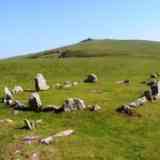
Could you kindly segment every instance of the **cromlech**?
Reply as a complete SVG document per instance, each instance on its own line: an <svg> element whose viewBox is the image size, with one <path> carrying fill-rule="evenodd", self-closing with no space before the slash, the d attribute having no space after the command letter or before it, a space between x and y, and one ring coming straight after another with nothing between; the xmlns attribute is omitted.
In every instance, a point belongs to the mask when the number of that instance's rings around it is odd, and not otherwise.
<svg viewBox="0 0 160 160"><path fill-rule="evenodd" d="M136 0L132 1L82 0L78 1L68 0L42 0L38 1L30 0L25 1L11 0L6 0L0 2L0 17L1 21L0 38L0 149L0 160L160 160L160 49L160 22L158 17L160 17L160 1L157 0L147 1ZM145 36L146 40L142 40Z"/></svg>

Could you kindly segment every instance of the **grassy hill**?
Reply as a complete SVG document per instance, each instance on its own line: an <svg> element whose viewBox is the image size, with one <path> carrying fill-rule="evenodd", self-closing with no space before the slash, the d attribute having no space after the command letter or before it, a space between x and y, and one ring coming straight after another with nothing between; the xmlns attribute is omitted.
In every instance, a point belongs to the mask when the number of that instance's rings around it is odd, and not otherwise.
<svg viewBox="0 0 160 160"><path fill-rule="evenodd" d="M64 58L65 57L96 57L115 56L128 56L126 55L135 56L141 56L139 57L147 56L151 56L151 57L160 55L159 54L160 48L160 42L156 42L140 40L112 40L108 39L104 40L95 40L93 39L89 40L85 40L80 42L76 44L71 45L60 48L48 50L38 53L28 56L32 58L49 57L54 55L58 55L62 54Z"/></svg>
<svg viewBox="0 0 160 160"><path fill-rule="evenodd" d="M37 153L40 160L131 160L159 160L160 151L159 149L160 143L159 139L160 135L160 128L159 124L160 120L160 101L156 101L152 103L148 103L137 110L141 117L129 117L116 113L115 109L122 104L127 103L139 97L147 87L139 82L147 79L152 72L160 72L160 42L139 41L93 40L94 41L82 42L65 48L68 52L70 58L58 58L52 54L56 52L45 51L45 53L24 57L0 61L0 70L1 74L0 85L0 95L3 96L3 89L5 85L12 88L16 85L21 85L25 89L30 90L34 89L34 78L36 74L40 72L44 74L47 79L50 86L53 86L56 82L61 83L67 80L76 81L84 79L87 74L94 73L99 77L99 81L95 84L83 84L67 89L56 89L52 88L48 91L44 92L39 92L44 105L52 104L61 105L66 98L73 97L78 97L83 99L88 104L98 104L102 107L102 111L98 113L92 113L88 111L80 111L69 113L63 113L59 114L49 113L20 112L18 115L14 115L12 109L0 104L0 119L10 118L15 122L11 125L1 122L0 133L0 160L15 160L19 159L26 160L30 160L33 153ZM60 139L54 143L47 146L34 143L29 145L23 143L22 138L26 136L30 136L37 135L42 137L46 137L63 130L72 128L76 131L75 135L65 138ZM19 128L23 126L23 121L26 117L31 120L43 119L43 124L33 131L27 131ZM26 104L30 92L25 92L15 98ZM115 84L115 82L124 79L130 79L132 83L128 86Z"/></svg>

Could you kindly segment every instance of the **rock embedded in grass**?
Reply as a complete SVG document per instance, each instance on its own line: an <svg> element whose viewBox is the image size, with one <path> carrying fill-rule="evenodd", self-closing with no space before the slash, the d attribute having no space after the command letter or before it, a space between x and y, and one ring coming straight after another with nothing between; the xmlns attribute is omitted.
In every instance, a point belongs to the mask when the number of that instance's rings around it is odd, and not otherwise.
<svg viewBox="0 0 160 160"><path fill-rule="evenodd" d="M126 84L126 85L130 84L130 80L122 80L115 82L118 84Z"/></svg>
<svg viewBox="0 0 160 160"><path fill-rule="evenodd" d="M159 76L159 74L157 73L152 73L150 76L150 78L158 78Z"/></svg>
<svg viewBox="0 0 160 160"><path fill-rule="evenodd" d="M54 87L58 89L63 88L63 85L60 83L56 83Z"/></svg>
<svg viewBox="0 0 160 160"><path fill-rule="evenodd" d="M65 80L64 85L72 84L72 82L70 81L66 81Z"/></svg>
<svg viewBox="0 0 160 160"><path fill-rule="evenodd" d="M14 102L14 98L11 92L8 87L5 87L4 90L4 94L3 103L7 104L5 105L10 105Z"/></svg>
<svg viewBox="0 0 160 160"><path fill-rule="evenodd" d="M88 106L89 110L93 112L97 112L101 110L102 109L101 106L100 106L96 104L94 105L90 105Z"/></svg>
<svg viewBox="0 0 160 160"><path fill-rule="evenodd" d="M77 86L79 83L75 81L73 83L72 81L72 86Z"/></svg>
<svg viewBox="0 0 160 160"><path fill-rule="evenodd" d="M41 124L42 122L42 120L35 120L37 121L33 120L31 121L27 119L25 119L24 122L24 127L23 128L27 129L32 130L36 128L37 128L38 124Z"/></svg>
<svg viewBox="0 0 160 160"><path fill-rule="evenodd" d="M83 100L78 98L70 98L65 100L63 106L62 104L62 109L63 107L65 112L69 112L77 110L82 110L86 108L86 106Z"/></svg>
<svg viewBox="0 0 160 160"><path fill-rule="evenodd" d="M12 91L13 94L18 94L23 92L24 91L22 87L20 86L15 86Z"/></svg>
<svg viewBox="0 0 160 160"><path fill-rule="evenodd" d="M62 87L65 89L71 88L72 86L72 84L66 84Z"/></svg>
<svg viewBox="0 0 160 160"><path fill-rule="evenodd" d="M73 130L66 130L61 132L60 132L52 136L46 137L48 138L41 139L40 143L43 144L49 145L50 144L54 142L55 142L56 138L62 137L66 137L71 135L75 133L75 131Z"/></svg>
<svg viewBox="0 0 160 160"><path fill-rule="evenodd" d="M96 83L98 80L97 76L95 75L97 74L92 74L94 73L90 74L89 74L85 80L84 81L84 82L89 83Z"/></svg>

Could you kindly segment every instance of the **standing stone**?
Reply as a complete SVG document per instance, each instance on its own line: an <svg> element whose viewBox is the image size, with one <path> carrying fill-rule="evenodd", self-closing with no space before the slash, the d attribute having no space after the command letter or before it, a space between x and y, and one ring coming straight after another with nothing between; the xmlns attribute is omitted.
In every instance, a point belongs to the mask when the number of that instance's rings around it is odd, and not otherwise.
<svg viewBox="0 0 160 160"><path fill-rule="evenodd" d="M150 85L150 90L152 97L152 98L159 97L160 95L160 81L155 80L157 79L153 79L149 82L148 83L149 87Z"/></svg>
<svg viewBox="0 0 160 160"><path fill-rule="evenodd" d="M24 122L25 126L24 124L24 128L31 130L35 128L33 127L31 122L29 120L25 119Z"/></svg>
<svg viewBox="0 0 160 160"><path fill-rule="evenodd" d="M32 93L30 97L29 96L29 100L28 104L29 102L29 107L36 111L40 111L42 107L42 103L40 97L38 93Z"/></svg>
<svg viewBox="0 0 160 160"><path fill-rule="evenodd" d="M84 80L84 82L89 83L94 83L98 81L98 79L96 75L92 73L93 74L89 74L87 78L87 79Z"/></svg>
<svg viewBox="0 0 160 160"><path fill-rule="evenodd" d="M35 85L36 91L41 91L48 90L50 88L48 84L47 83L46 79L44 77L41 73L38 73L35 79Z"/></svg>
<svg viewBox="0 0 160 160"><path fill-rule="evenodd" d="M5 87L4 90L5 97L3 98L8 99L13 99L13 96L11 92L8 88L9 87Z"/></svg>
<svg viewBox="0 0 160 160"><path fill-rule="evenodd" d="M13 96L11 92L8 88L9 87L5 87L4 90L4 95L3 102L7 105L12 105L14 101L12 100L14 100Z"/></svg>

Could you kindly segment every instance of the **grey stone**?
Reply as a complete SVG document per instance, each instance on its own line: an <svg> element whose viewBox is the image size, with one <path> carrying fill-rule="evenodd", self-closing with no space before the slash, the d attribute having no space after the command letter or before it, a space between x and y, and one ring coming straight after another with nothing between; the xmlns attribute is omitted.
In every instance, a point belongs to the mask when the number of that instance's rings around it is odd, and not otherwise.
<svg viewBox="0 0 160 160"><path fill-rule="evenodd" d="M15 86L12 91L13 94L18 94L23 92L24 91L22 87L20 86Z"/></svg>
<svg viewBox="0 0 160 160"><path fill-rule="evenodd" d="M133 102L129 103L128 106L136 108L136 107L140 107L141 106L145 103L147 102L147 98L145 97L146 96L139 98Z"/></svg>
<svg viewBox="0 0 160 160"><path fill-rule="evenodd" d="M23 128L27 129L32 130L36 128L37 128L38 124L42 124L42 120L35 120L37 121L33 120L31 121L27 119L24 120L24 124L25 124Z"/></svg>
<svg viewBox="0 0 160 160"><path fill-rule="evenodd" d="M70 98L66 100L65 101L63 105L64 111L66 112L70 112L76 110L82 110L86 108L86 106L83 100L82 100L78 98Z"/></svg>
<svg viewBox="0 0 160 160"><path fill-rule="evenodd" d="M117 112L124 113L131 116L132 114L133 116L134 111L135 111L133 107L131 107L128 105L123 105L117 109Z"/></svg>
<svg viewBox="0 0 160 160"><path fill-rule="evenodd" d="M13 120L9 119L2 119L1 118L0 123L4 123L13 124L15 122Z"/></svg>
<svg viewBox="0 0 160 160"><path fill-rule="evenodd" d="M79 110L83 110L87 107L86 106L83 100L78 98L74 98L74 104L75 108L77 108Z"/></svg>
<svg viewBox="0 0 160 160"><path fill-rule="evenodd" d="M37 141L41 138L38 136L27 136L22 139L25 143L30 144L34 141Z"/></svg>
<svg viewBox="0 0 160 160"><path fill-rule="evenodd" d="M37 153L33 153L31 157L31 160L40 160L39 155Z"/></svg>
<svg viewBox="0 0 160 160"><path fill-rule="evenodd" d="M35 128L35 124L34 126L33 123L26 119L25 118L24 123L25 124L24 128L27 129L31 130Z"/></svg>
<svg viewBox="0 0 160 160"><path fill-rule="evenodd" d="M147 100L152 101L153 101L153 98L151 90L148 90L144 92L144 96L145 96Z"/></svg>
<svg viewBox="0 0 160 160"><path fill-rule="evenodd" d="M89 110L93 112L97 112L101 110L102 109L101 106L100 106L96 104L96 105L89 106Z"/></svg>
<svg viewBox="0 0 160 160"><path fill-rule="evenodd" d="M158 78L158 74L156 73L152 73L150 76L150 78Z"/></svg>
<svg viewBox="0 0 160 160"><path fill-rule="evenodd" d="M57 138L62 137L66 137L71 135L75 133L75 131L73 130L66 130L61 132L60 132L52 136L46 137L48 138L41 139L40 143L43 144L49 145L49 144L53 143L56 139Z"/></svg>
<svg viewBox="0 0 160 160"><path fill-rule="evenodd" d="M74 104L74 102L73 98L70 98L66 100L65 101L63 105L64 111L66 112L70 112L77 109L75 108Z"/></svg>
<svg viewBox="0 0 160 160"><path fill-rule="evenodd" d="M72 82L73 87L74 86L77 86L79 83L75 81L76 82Z"/></svg>
<svg viewBox="0 0 160 160"><path fill-rule="evenodd" d="M73 87L72 86L72 84L65 84L63 87L65 89Z"/></svg>
<svg viewBox="0 0 160 160"><path fill-rule="evenodd" d="M14 107L18 109L22 109L27 106L24 105L24 104L17 100L16 99Z"/></svg>
<svg viewBox="0 0 160 160"><path fill-rule="evenodd" d="M64 85L69 85L73 83L70 81L66 81L65 80Z"/></svg>
<svg viewBox="0 0 160 160"><path fill-rule="evenodd" d="M96 75L92 73L93 74L89 74L85 80L84 81L84 82L89 83L94 83L98 81L98 79Z"/></svg>
<svg viewBox="0 0 160 160"><path fill-rule="evenodd" d="M145 95L149 100L151 100L155 99L155 98L160 96L160 81L155 80L157 79L153 79L151 80L146 84L150 86L150 90L147 92L146 90Z"/></svg>
<svg viewBox="0 0 160 160"><path fill-rule="evenodd" d="M118 84L126 84L126 85L130 84L130 80L122 80L120 81L115 82Z"/></svg>
<svg viewBox="0 0 160 160"><path fill-rule="evenodd" d="M55 140L56 139L52 136L49 136L49 137L42 139L41 139L40 143L43 144L48 145L54 142Z"/></svg>
<svg viewBox="0 0 160 160"><path fill-rule="evenodd" d="M27 103L29 103L29 107L36 111L40 111L42 108L42 104L39 94L35 92L34 94L33 92L29 98L29 102Z"/></svg>
<svg viewBox="0 0 160 160"><path fill-rule="evenodd" d="M36 91L44 91L49 89L50 88L48 84L47 83L46 79L44 77L41 73L38 73L35 79L35 83Z"/></svg>
<svg viewBox="0 0 160 160"><path fill-rule="evenodd" d="M59 89L64 87L63 86L63 85L59 83L56 83L55 86L55 88Z"/></svg>
<svg viewBox="0 0 160 160"><path fill-rule="evenodd" d="M4 90L4 94L3 103L9 106L12 106L14 103L14 98L11 92L8 87L5 87Z"/></svg>
<svg viewBox="0 0 160 160"><path fill-rule="evenodd" d="M8 87L5 87L4 90L4 103L8 105L11 105L9 104L13 102L10 102L14 100L12 99L14 99L12 94Z"/></svg>

